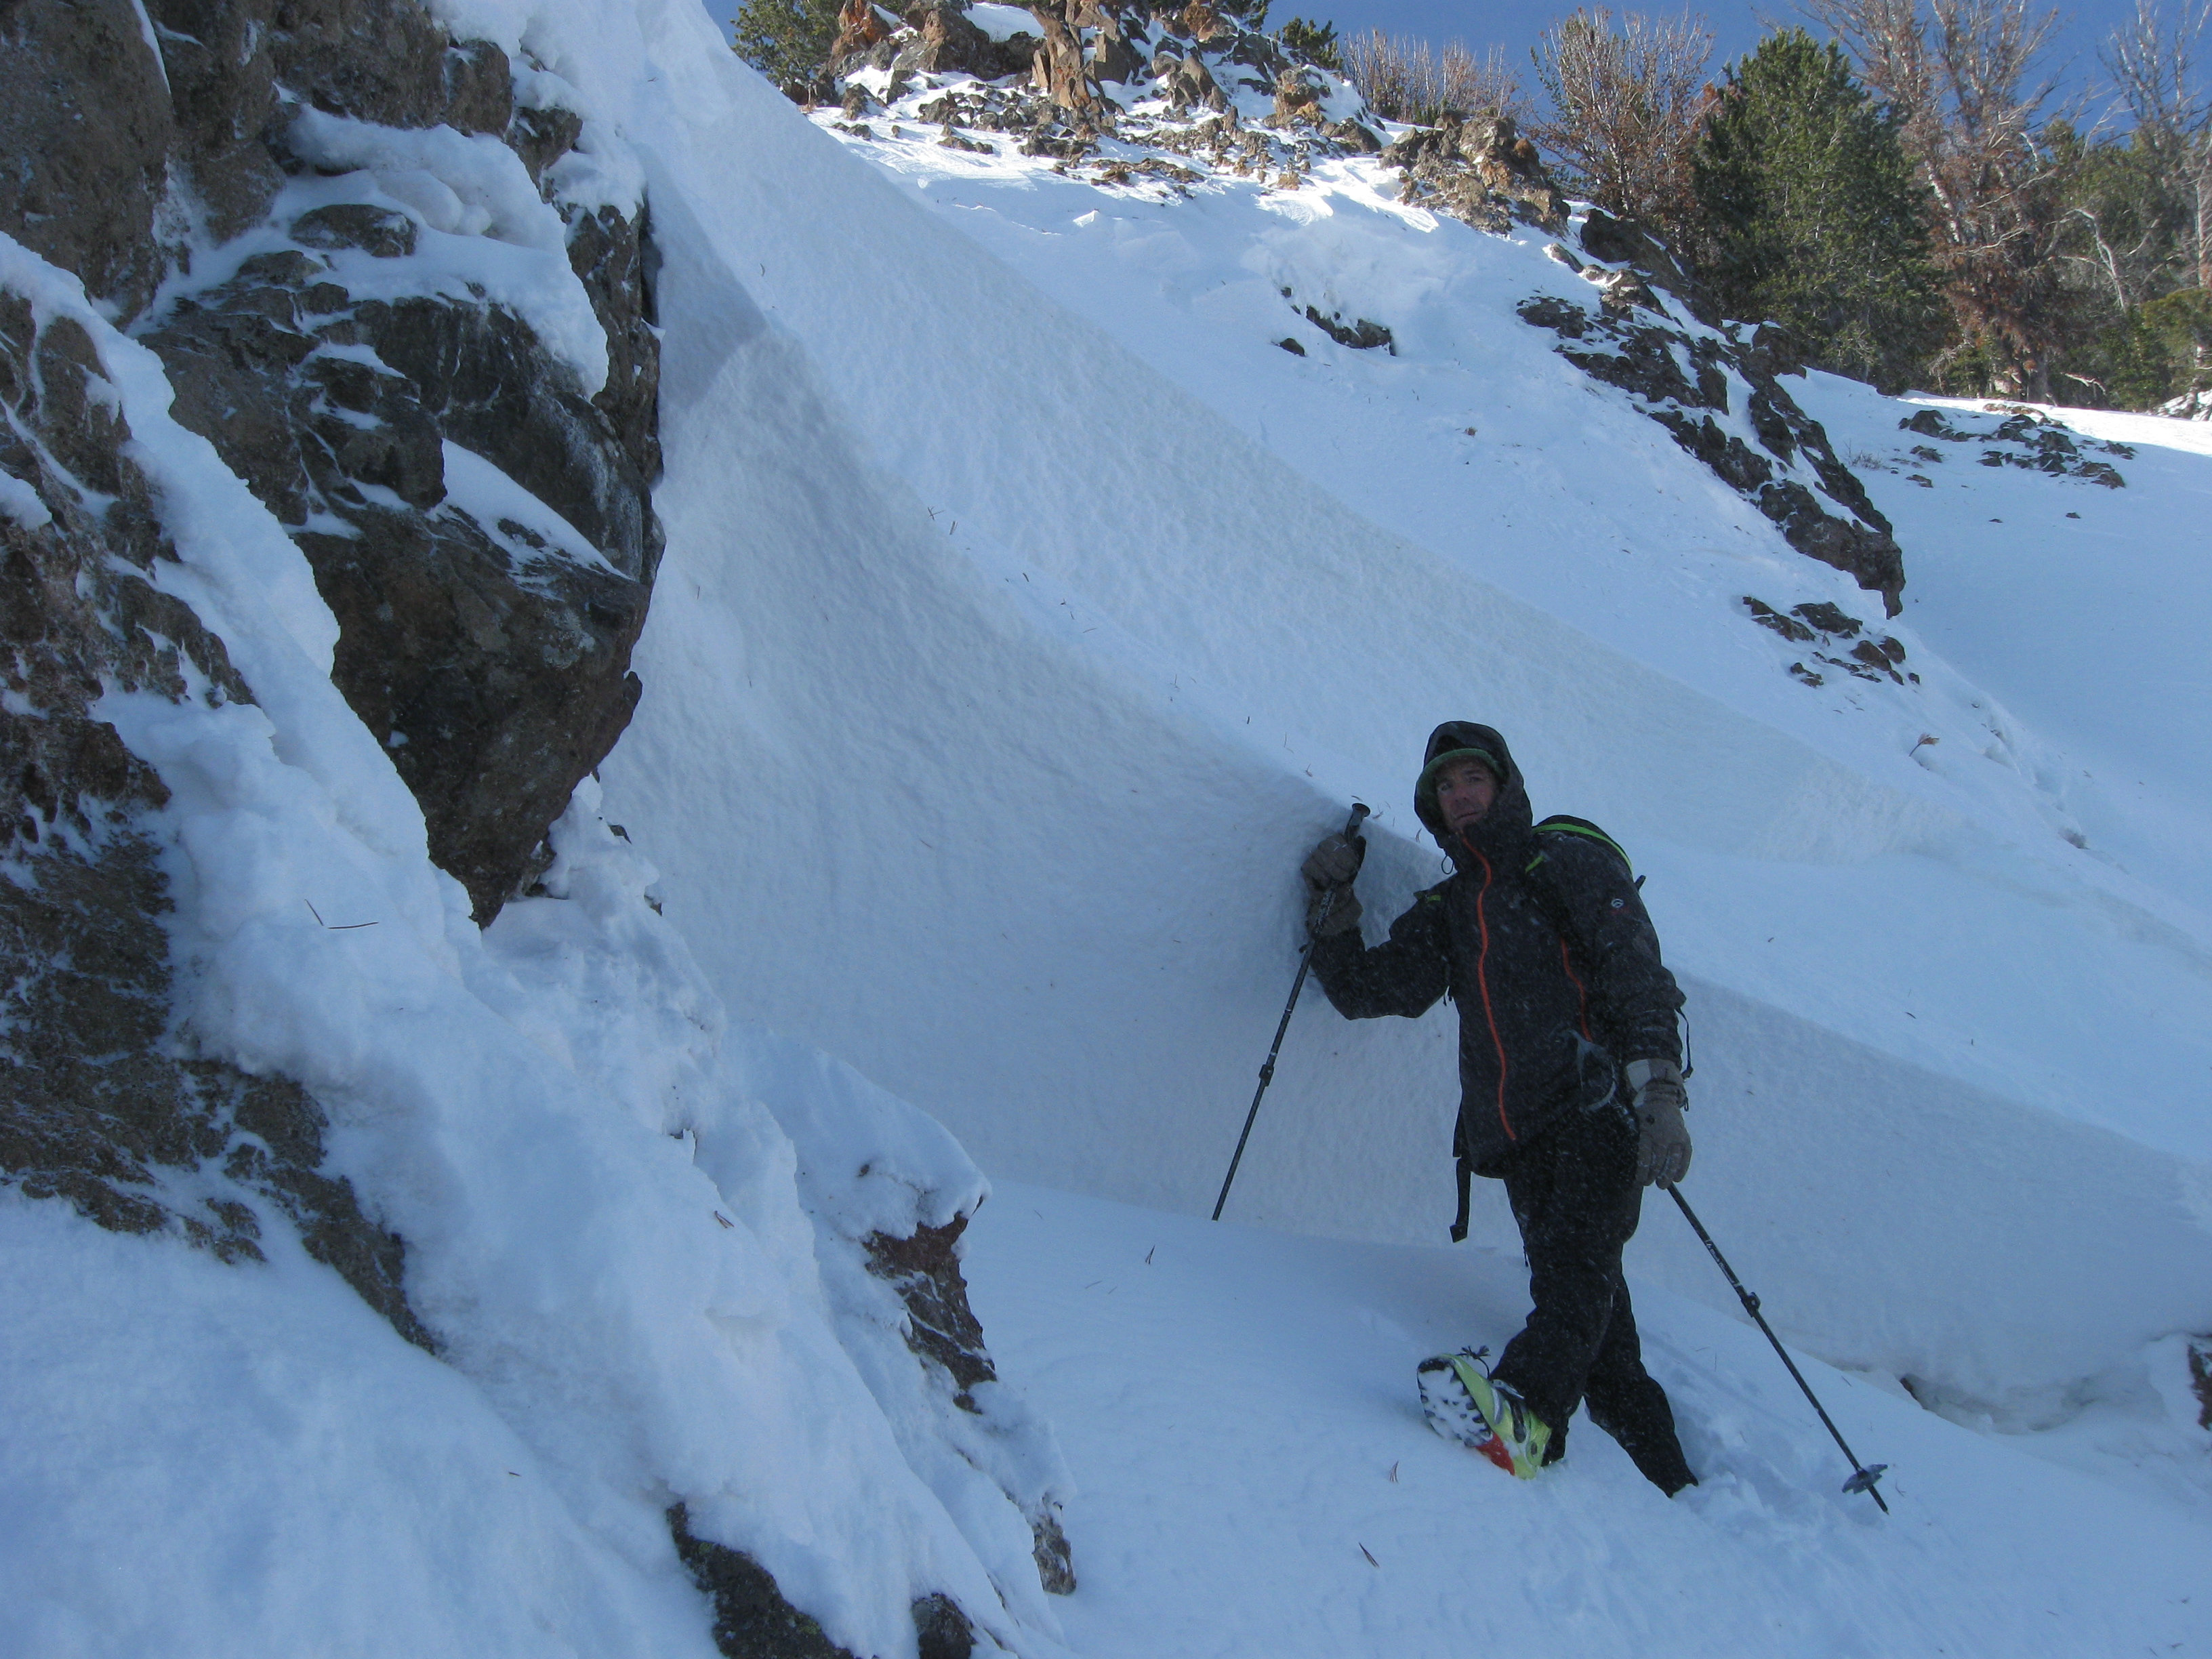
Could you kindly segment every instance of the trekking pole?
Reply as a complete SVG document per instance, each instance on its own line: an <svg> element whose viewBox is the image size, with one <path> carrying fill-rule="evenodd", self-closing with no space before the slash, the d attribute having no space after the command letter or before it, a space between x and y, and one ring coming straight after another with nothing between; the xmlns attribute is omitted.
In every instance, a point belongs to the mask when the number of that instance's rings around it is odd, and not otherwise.
<svg viewBox="0 0 2212 1659"><path fill-rule="evenodd" d="M1670 1184L1666 1188L1735 1291L1746 1310L1764 1334L1853 1468L1854 1474L1841 1489L1846 1492L1866 1492L1886 1515L1889 1511L1876 1484L1888 1465L1865 1466L1860 1463L1761 1314L1759 1297L1744 1286L1677 1187Z"/></svg>
<svg viewBox="0 0 2212 1659"><path fill-rule="evenodd" d="M1333 889L1324 896L1301 957L1298 970L1265 1062L1259 1073L1259 1083L1211 1218L1218 1220L1251 1132L1261 1099L1272 1080L1279 1048L1310 969L1311 951L1320 928L1335 902L1338 890ZM1354 803L1342 834L1347 842L1356 834L1370 810L1363 804Z"/></svg>

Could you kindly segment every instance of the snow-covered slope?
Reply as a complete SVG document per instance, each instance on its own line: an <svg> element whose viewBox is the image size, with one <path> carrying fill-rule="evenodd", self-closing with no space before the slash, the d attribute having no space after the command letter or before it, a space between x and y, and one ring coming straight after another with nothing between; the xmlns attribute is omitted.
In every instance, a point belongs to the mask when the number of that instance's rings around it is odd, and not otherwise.
<svg viewBox="0 0 2212 1659"><path fill-rule="evenodd" d="M1527 753L1538 807L1595 817L1630 844L1692 1005L1703 1201L1792 1292L1784 1323L1826 1353L1989 1402L2040 1405L2171 1331L2204 1324L2212 960L2186 858L2107 855L2079 821L2123 806L1929 640L1913 602L1897 629L1917 684L1786 675L1808 647L1754 626L1741 597L1877 614L1848 579L1805 559L1651 422L1560 359L1513 307L1531 294L1596 302L1531 232L1496 238L1393 204L1371 160L1330 162L1294 193L1217 177L1190 197L1077 182L1036 159L823 136L745 86L712 131L758 161L693 210L716 264L670 256L668 303L722 321L715 338L671 344L670 566L643 647L647 694L605 776L712 976L748 1015L831 1049L942 1117L993 1169L1176 1208L1210 1200L1293 960L1297 856L1357 795L1378 808L1367 899L1381 919L1439 868L1403 803L1419 743L1440 717L1492 719ZM1304 1231L1427 1240L1447 1216L1451 1018L1351 1028L1316 1008L1297 1024L1236 1199L1241 1214ZM2206 599L2182 538L2191 487L2156 471L2125 489L1972 465L1963 449L1943 481L2002 516L2056 532L2076 509L2166 555L2179 611ZM1818 380L1811 398L1870 470L1905 457L1914 409ZM1272 343L1295 322L1283 286L1388 322L1398 355ZM1948 496L1875 473L1911 560L1944 556ZM1636 1246L1643 1271L1711 1298L1710 1268L1686 1235L1656 1227ZM2083 673L2166 675L2178 656L2149 641ZM2176 813L2195 813L2185 736L2159 775ZM2127 601L2021 574L2075 616ZM2195 732L2202 690L2145 718ZM1971 594L1929 601L1986 629ZM1510 1237L1493 1197L1478 1236Z"/></svg>
<svg viewBox="0 0 2212 1659"><path fill-rule="evenodd" d="M1655 1659L1661 1656L2051 1656L2201 1651L2212 1632L2203 1595L2204 1460L2191 1455L2189 1418L2152 1395L2087 1414L2071 1440L2082 1471L2032 1462L2008 1438L1965 1433L1869 1377L1809 1364L1808 1376L1861 1456L1890 1462L1891 1517L1836 1490L1848 1468L1755 1330L1671 1295L1638 1291L1648 1362L1674 1399L1701 1486L1668 1503L1601 1431L1577 1422L1562 1480L1518 1485L1430 1431L1406 1382L1419 1358L1448 1346L1510 1334L1526 1310L1517 1252L1394 1247L1306 1240L1007 1183L980 1217L969 1262L980 1312L1060 1429L1084 1486L1068 1519L1091 1551L1085 1589L1066 1608L1070 1644L1100 1659L1153 1655L1389 1656L1428 1659L1471 1652Z"/></svg>
<svg viewBox="0 0 2212 1659"><path fill-rule="evenodd" d="M988 1375L953 1379L915 1351L902 1289L869 1252L972 1213L988 1182L941 1127L825 1055L730 1022L679 933L655 912L651 866L605 821L588 778L555 824L541 884L480 933L461 884L430 862L422 806L331 678L342 630L287 524L177 415L164 360L115 326L74 276L0 235L9 352L9 459L59 500L106 506L39 444L34 422L63 399L73 368L118 453L105 458L150 520L161 552L126 574L228 653L222 685L185 659L179 691L108 685L93 707L160 785L143 820L33 827L11 845L9 881L86 907L109 841L136 834L160 861L139 918L168 948L149 971L100 935L73 961L17 964L106 986L140 972L164 1000L151 1024L166 1055L296 1085L325 1142L312 1160L405 1243L404 1322L373 1313L278 1205L235 1175L270 1137L229 1122L158 1170L119 1174L169 1205L119 1239L12 1179L0 1194L8 1349L0 1376L0 1650L27 1654L715 1652L714 1615L678 1547L749 1556L754 1612L803 1611L816 1652L911 1655L933 1607L975 1645L1053 1653L1056 1625L1032 1550L1067 1479L1048 1429ZM552 215L498 139L309 121L339 185L443 216L417 264L390 249L357 273L375 296L512 273L529 278L516 311L605 373L607 349ZM576 559L590 541L481 460L447 492L541 554ZM456 24L573 65L602 20L514 13ZM9 529L56 534L37 487L9 474ZM537 92L594 124L610 107L540 67ZM243 251L277 242L301 203L280 197ZM12 644L64 625L29 606L9 617ZM593 130L599 155L635 165L617 131ZM493 211L473 198L486 176L514 187ZM82 1039L121 1041L132 1029L111 1015ZM127 1074L146 1054L100 1056ZM19 687L9 715L40 714Z"/></svg>
<svg viewBox="0 0 2212 1659"><path fill-rule="evenodd" d="M1459 1652L1471 1634L1552 1651L2040 1651L2207 1639L2186 1581L2212 1522L2178 1339L2212 1325L2204 686L2186 653L2209 595L2189 538L2211 460L2132 434L2125 489L1916 455L1915 406L1816 379L1804 395L1897 522L1911 580L1898 632L1917 684L1787 672L1812 647L1755 626L1741 599L1876 612L1515 313L1530 295L1596 303L1534 234L1488 235L1397 206L1374 161L1330 162L1291 193L1221 176L1173 198L935 145L833 136L738 65L690 0L448 0L441 16L538 65L644 181L659 264L665 531L633 726L557 827L545 888L479 936L387 757L327 682L335 624L283 529L166 410L161 370L57 271L12 253L1 277L93 340L182 560L164 579L224 638L258 704L112 697L100 709L164 777L184 1012L210 1053L301 1079L332 1114L331 1163L410 1243L408 1288L446 1363L409 1348L270 1218L266 1267L234 1269L9 1195L0 1554L0 1644L23 1651L708 1652L708 1616L671 1547L667 1514L763 1563L795 1605L855 1655L915 1654L915 1598L951 1595L991 1644L1020 1653ZM1405 803L1421 737L1453 714L1504 726L1547 809L1594 816L1629 842L1692 1000L1698 1202L1793 1340L1867 1456L1896 1465L1893 1520L1844 1495L1819 1432L1673 1217L1653 1214L1630 1262L1706 1490L1667 1507L1586 1427L1570 1465L1524 1490L1419 1431L1408 1358L1506 1334L1521 1307L1509 1218L1486 1193L1472 1243L1446 1255L1451 1016L1355 1028L1304 1007L1231 1204L1249 1231L1202 1224L1295 959L1297 856L1358 796L1378 811L1364 893L1377 925L1438 869ZM870 1231L944 1226L982 1198L986 1173L1010 1178L976 1231L977 1306L1007 1363L966 1409L907 1352L902 1304L861 1256ZM1036 1581L1029 1511L1064 1498L1083 1583L1062 1616ZM1360 354L1301 327L1291 299L1387 322L1399 354ZM1498 1536L1530 1540L1503 1610L1466 1576ZM2060 1516L2097 1535L2096 1573L2048 1537ZM1025 1378L1061 1422L1067 1464L1020 1399ZM2048 639L2124 639L2083 660Z"/></svg>

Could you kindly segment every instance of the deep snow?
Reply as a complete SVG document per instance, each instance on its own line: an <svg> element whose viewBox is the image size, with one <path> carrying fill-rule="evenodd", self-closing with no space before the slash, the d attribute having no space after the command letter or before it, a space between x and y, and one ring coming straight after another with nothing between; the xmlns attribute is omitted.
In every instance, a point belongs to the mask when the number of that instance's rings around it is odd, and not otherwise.
<svg viewBox="0 0 2212 1659"><path fill-rule="evenodd" d="M1628 843L1691 1006L1706 1206L1725 1234L1770 1242L1794 1297L1793 1331L1828 1354L2033 1416L2156 1338L2207 1322L2212 952L2185 864L2105 855L2075 811L2110 799L2047 738L1901 623L1919 687L1792 682L1794 647L1751 623L1741 596L1879 612L1844 577L1806 560L1644 416L1560 360L1511 307L1532 292L1595 301L1528 233L1495 239L1386 201L1369 161L1328 163L1295 193L1219 178L1185 198L1080 183L1036 159L810 132L773 100L738 98L720 130L759 162L693 210L719 264L671 256L668 302L725 325L702 345L671 342L670 563L641 651L647 696L605 772L611 803L651 854L708 974L746 1016L826 1048L940 1117L994 1171L1176 1208L1209 1203L1294 960L1297 857L1358 797L1377 809L1364 891L1376 927L1440 867L1404 805L1421 738L1440 717L1486 717L1516 738L1538 807L1595 817ZM1350 1027L1322 1012L1296 1024L1237 1194L1238 1214L1299 1231L1431 1240L1449 1212L1451 1019ZM2162 563L2184 615L2205 608L2187 492L2158 472L2124 491L1965 464L1944 484L2046 528L2094 513ZM1399 354L1279 350L1285 285L1390 323ZM1901 453L1913 408L1823 380L1808 394L1845 453ZM1695 1245L1666 1237L1638 1247L1663 1283L1712 1298ZM1953 527L1878 473L1911 562ZM2191 736L2176 738L2161 776L2179 810L2192 809ZM2126 612L2043 568L2047 609ZM2167 671L2159 638L2081 675ZM2194 734L2211 711L2203 696L2138 718ZM1492 1195L1476 1237L1511 1236Z"/></svg>
<svg viewBox="0 0 2212 1659"><path fill-rule="evenodd" d="M1916 689L1796 683L1740 596L1877 612L1512 315L1530 293L1590 298L1527 234L1497 239L1396 207L1370 163L1335 163L1293 194L1219 179L1182 200L1095 186L1018 160L824 133L733 61L689 0L453 0L444 15L534 58L532 95L586 113L588 188L651 203L660 270L666 554L637 665L647 689L635 726L560 826L550 889L477 936L460 889L427 864L419 811L326 678L335 627L295 550L204 443L167 422L159 363L98 319L70 282L10 248L0 274L94 334L179 542L175 584L224 636L259 707L111 698L106 712L167 779L189 1015L210 1047L301 1078L335 1114L334 1161L411 1243L410 1291L451 1363L409 1349L296 1252L241 1270L9 1198L0 1392L0 1646L16 1651L705 1652L707 1626L661 1522L676 1498L860 1654L911 1654L910 1598L942 1589L1019 1653L1561 1651L2056 1653L2205 1645L2191 1577L2212 1528L2212 1452L2189 1421L2177 1338L2212 1327L2212 868L2206 862L2203 428L2082 422L2139 445L2124 491L1954 462L1925 489L1908 481L1905 404L1816 377L1802 394L1899 525ZM1404 799L1422 735L1453 714L1504 726L1545 809L1591 815L1628 842L1692 1006L1694 1199L1790 1339L1865 1456L1893 1464L1892 1521L1833 1490L1845 1471L1691 1238L1656 1212L1631 1252L1644 1328L1709 1487L1669 1507L1586 1426L1561 1477L1520 1488L1419 1429L1410 1364L1428 1348L1508 1336L1522 1304L1508 1218L1486 1189L1470 1244L1447 1253L1451 1016L1356 1027L1302 1007L1232 1201L1233 1225L1202 1224L1295 962L1297 856L1358 796L1378 813L1363 893L1376 927L1438 867ZM498 158L428 139L332 131L331 155L433 232L410 283L498 276L589 374L592 338ZM1002 1178L975 1232L975 1298L1007 1380L974 1420L930 1389L852 1241L865 1226L944 1220L983 1190ZM1284 287L1389 322L1400 355L1280 351ZM1047 1604L1012 1494L1064 1501L1083 1589Z"/></svg>
<svg viewBox="0 0 2212 1659"><path fill-rule="evenodd" d="M980 1313L1060 1430L1081 1490L1067 1516L1091 1549L1086 1583L1066 1610L1070 1645L1091 1656L1443 1656L1473 1652L1612 1656L1995 1656L2200 1653L2212 1646L2212 1610L2203 1592L2205 1486L2187 1485L2192 1429L2154 1396L2132 1402L2125 1420L2144 1477L2120 1484L2036 1463L2008 1438L1966 1433L1864 1378L1802 1360L1808 1379L1861 1456L1889 1462L1890 1517L1838 1488L1850 1470L1755 1329L1679 1297L1636 1287L1648 1363L1672 1395L1699 1485L1670 1504L1587 1419L1571 1425L1566 1461L1525 1485L1427 1430L1411 1381L1425 1354L1510 1335L1527 1305L1517 1254L1318 1242L1003 1182L978 1219L969 1261ZM1647 1206L1647 1226L1680 1225L1663 1200Z"/></svg>

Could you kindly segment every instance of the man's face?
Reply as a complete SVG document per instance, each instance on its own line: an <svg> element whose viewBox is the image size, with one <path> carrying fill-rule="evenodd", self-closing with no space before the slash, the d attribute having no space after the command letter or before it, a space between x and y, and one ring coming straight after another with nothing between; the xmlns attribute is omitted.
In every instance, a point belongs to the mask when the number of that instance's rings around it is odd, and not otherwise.
<svg viewBox="0 0 2212 1659"><path fill-rule="evenodd" d="M1496 800L1499 787L1496 775L1481 762L1470 758L1452 763L1439 775L1437 782L1437 809L1450 833L1460 834L1484 817Z"/></svg>

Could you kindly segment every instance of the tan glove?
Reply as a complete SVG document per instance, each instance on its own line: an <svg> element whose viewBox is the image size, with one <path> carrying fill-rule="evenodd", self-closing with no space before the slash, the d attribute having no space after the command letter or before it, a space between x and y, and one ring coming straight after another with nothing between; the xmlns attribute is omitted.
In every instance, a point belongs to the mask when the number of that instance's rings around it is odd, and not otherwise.
<svg viewBox="0 0 2212 1659"><path fill-rule="evenodd" d="M1637 1174L1640 1184L1670 1187L1686 1176L1691 1163L1692 1144L1682 1115L1687 1102L1680 1069L1673 1061L1661 1058L1631 1060L1624 1069L1632 1093L1632 1111L1638 1127Z"/></svg>
<svg viewBox="0 0 2212 1659"><path fill-rule="evenodd" d="M1304 862L1300 873L1309 890L1308 926L1316 938L1332 936L1358 928L1363 912L1352 884L1364 860L1366 844L1364 837L1348 837L1335 832L1322 840Z"/></svg>

